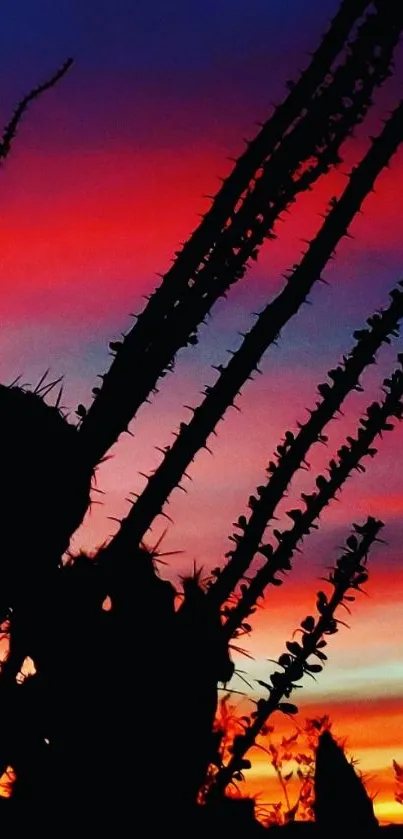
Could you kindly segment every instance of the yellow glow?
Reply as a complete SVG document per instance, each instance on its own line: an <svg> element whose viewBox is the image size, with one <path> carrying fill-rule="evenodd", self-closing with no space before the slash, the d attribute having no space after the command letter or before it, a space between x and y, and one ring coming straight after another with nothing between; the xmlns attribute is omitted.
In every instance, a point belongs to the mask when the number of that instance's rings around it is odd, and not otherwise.
<svg viewBox="0 0 403 839"><path fill-rule="evenodd" d="M403 823L403 806L392 799L387 801L374 802L374 808L375 814L380 822L385 823L391 822L396 823Z"/></svg>

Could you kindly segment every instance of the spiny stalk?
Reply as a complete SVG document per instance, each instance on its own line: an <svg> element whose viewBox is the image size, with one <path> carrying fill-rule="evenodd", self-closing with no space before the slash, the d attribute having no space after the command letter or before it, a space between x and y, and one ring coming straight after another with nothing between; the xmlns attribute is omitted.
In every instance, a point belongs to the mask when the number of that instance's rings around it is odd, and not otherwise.
<svg viewBox="0 0 403 839"><path fill-rule="evenodd" d="M345 63L336 68L332 82L320 90L307 110L306 117L296 125L262 168L262 172L221 238L219 246L198 278L198 286L215 263L217 271L217 283L210 288L209 282L204 281L203 289L211 304L234 282L245 274L248 259L257 257L257 250L272 230L274 223L284 209L289 206L300 192L310 188L321 175L329 171L332 165L342 162L339 153L341 144L363 118L370 104L374 88L382 83L391 72L393 53L400 36L403 20L403 13L400 9L393 24L389 10L382 8L382 12L369 15L362 25Z"/></svg>
<svg viewBox="0 0 403 839"><path fill-rule="evenodd" d="M287 514L295 523L289 531L273 532L279 544L275 550L270 544L262 545L258 550L265 558L264 564L255 575L248 586L244 587L242 595L234 608L228 610L228 618L223 628L225 636L229 639L234 635L255 606L269 584L279 586L283 582L276 574L291 571L291 560L301 540L313 529L319 527L315 523L324 509L336 495L353 471L365 472L365 467L360 463L364 456L374 457L378 450L372 447L374 440L384 432L395 428L389 420L394 417L400 420L403 415L403 371L403 354L399 354L398 359L400 366L383 383L383 389L386 395L382 403L374 401L367 409L365 417L360 420L360 425L355 438L349 437L337 452L338 458L330 461L328 468L329 478L319 475L316 479L316 491L302 498L306 509L292 509Z"/></svg>
<svg viewBox="0 0 403 839"><path fill-rule="evenodd" d="M394 27L387 15L387 38L382 35L382 16L370 16L363 25L348 61L337 69L334 80L307 110L306 116L285 138L262 168L262 173L223 232L219 243L184 294L147 353L147 361L142 369L143 381L138 378L136 384L138 391L137 401L138 407L156 386L160 377L171 371L175 356L181 346L197 343L197 329L220 296L224 296L232 285L244 277L250 259L257 260L260 248L266 239L274 238L273 226L282 213L295 201L298 194L311 188L320 176L341 162L340 147L357 123L362 120L369 106L374 87L382 82L389 72L394 49L400 34L403 11L399 10L399 24Z"/></svg>
<svg viewBox="0 0 403 839"><path fill-rule="evenodd" d="M270 683L258 680L259 684L270 693L268 699L258 699L256 710L245 723L244 733L234 738L231 757L227 765L220 769L213 780L210 794L211 798L223 794L226 788L235 776L239 776L245 766L244 758L249 749L253 746L271 714L278 710L288 714L295 714L298 710L296 706L283 700L288 698L306 673L315 675L321 672L327 656L322 650L328 645L324 636L336 634L338 630L338 621L335 614L339 606L355 600L355 596L347 593L351 591L361 591L361 586L368 580L367 559L369 551L384 524L370 516L364 525L353 524L353 532L347 539L344 551L329 574L328 581L334 589L330 597L322 591L318 592L316 604L317 616L309 615L302 621L298 630L301 634L300 642L293 640L286 643L287 652L280 656L278 663L282 671L275 671L270 677ZM309 660L314 655L321 663L313 663Z"/></svg>
<svg viewBox="0 0 403 839"><path fill-rule="evenodd" d="M328 376L332 383L322 383L317 387L322 399L310 413L310 418L304 425L298 423L299 432L295 435L288 430L276 451L275 460L271 461L267 470L270 476L269 482L258 487L256 495L250 497L248 506L252 511L248 519L241 515L235 526L242 534L236 533L231 537L235 544L234 550L229 552L230 560L224 568L215 570L215 581L210 585L206 597L217 607L221 607L235 590L251 563L261 544L265 530L295 473L304 463L310 449L317 441L326 442L327 438L323 434L324 429L340 408L347 395L354 389L362 390L358 380L365 368L375 362L375 354L384 342L390 343L389 335L397 335L399 322L403 316L403 280L390 293L391 303L385 310L375 313L367 319L367 327L355 332L356 344L338 366L328 372Z"/></svg>
<svg viewBox="0 0 403 839"><path fill-rule="evenodd" d="M310 244L301 262L293 272L281 293L265 308L237 351L232 356L227 366L220 368L220 375L213 386L206 388L206 397L195 410L188 424L182 423L177 437L123 522L118 532L104 552L105 556L138 544L155 518L161 511L172 490L177 486L198 451L207 445L207 440L247 379L251 377L265 351L275 341L283 327L300 308L314 284L321 278L321 274L341 238L347 234L348 227L361 206L366 196L373 187L377 177L395 152L403 136L403 102L395 111L380 134L373 142L362 162L352 170L347 187L326 218L316 237Z"/></svg>
<svg viewBox="0 0 403 839"><path fill-rule="evenodd" d="M342 48L351 28L370 4L366 2L352 2L343 3L310 66L293 88L283 105L279 107L254 140L249 143L245 152L237 161L234 170L226 180L201 223L177 255L173 265L124 340L123 344L113 343L112 348L117 354L108 373L103 376L102 387L94 389L95 400L83 420L80 431L85 441L85 448L94 466L127 426L140 406L150 394L161 375L168 371L179 348L197 339L192 335L213 304L215 291L211 289L213 296L206 309L204 286L207 267L206 262L232 216L239 202L260 168L274 150L284 134L301 114L305 120L304 108L309 108L310 101L320 85L324 86L322 97L326 94L326 76ZM184 292L199 301L199 310L193 316L192 322L179 320L180 328L172 350L171 343L174 330L170 320ZM344 113L346 98L357 99L356 116L364 109L362 92L355 89L355 79L350 77L344 93ZM158 357L152 365L139 363L140 354L147 352L158 334L156 349ZM161 336L159 332L163 322L169 347L160 361ZM322 118L319 112L309 131L309 140L312 145ZM383 58L377 58L378 66L374 68L373 87L382 80L383 71L379 73ZM137 377L123 401L122 390L127 391L136 364ZM215 300L226 291L219 282ZM292 192L308 188L305 179ZM344 137L349 131L349 118L345 120ZM287 205L283 201L279 203L277 215ZM210 273L210 283L217 279L216 272ZM333 157L329 154L325 168L329 167ZM364 39L362 46L365 50L368 39ZM148 376L143 382L145 366ZM234 281L234 277L227 282L227 287ZM336 102L335 106L340 112L340 103ZM247 217L248 227L253 220ZM342 138L339 129L339 144ZM219 261L222 268L222 256Z"/></svg>
<svg viewBox="0 0 403 839"><path fill-rule="evenodd" d="M256 250L270 232L277 217L299 192L309 188L320 175L328 171L332 164L341 162L338 153L341 143L363 117L370 104L374 88L383 82L390 73L393 53L401 32L403 13L398 11L393 22L389 7L387 16L383 7L381 12L369 15L360 28L356 39L350 47L346 62L338 66L331 80L322 86L306 109L306 115L284 138L269 160L264 163L252 189L248 190L239 209L223 232L218 246L195 279L196 288L213 302L235 281L245 274L247 260L251 257L256 258ZM211 287L212 271L215 267L216 283ZM174 316L179 322L179 310Z"/></svg>
<svg viewBox="0 0 403 839"><path fill-rule="evenodd" d="M10 151L11 145L15 137L20 122L29 105L43 93L56 85L59 80L68 72L73 63L73 59L69 58L53 76L47 81L30 91L21 101L17 106L11 119L4 129L3 134L0 140L0 161L4 161Z"/></svg>

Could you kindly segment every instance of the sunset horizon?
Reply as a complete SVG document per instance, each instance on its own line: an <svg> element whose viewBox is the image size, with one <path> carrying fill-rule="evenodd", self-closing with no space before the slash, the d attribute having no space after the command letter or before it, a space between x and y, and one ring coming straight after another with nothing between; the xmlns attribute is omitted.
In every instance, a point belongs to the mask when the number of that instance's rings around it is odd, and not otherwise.
<svg viewBox="0 0 403 839"><path fill-rule="evenodd" d="M27 0L16 0L0 38L3 91L0 114L4 126L18 102L72 56L73 65L62 79L29 107L1 169L1 300L3 345L0 382L35 391L43 375L64 385L58 405L68 422L84 430L104 385L118 345L192 233L241 154L298 79L339 8L340 0L292 0L284 6L256 0L246 4L177 1L168 10L162 1L139 7L122 0L112 4L44 3L35 9ZM340 557L354 522L363 527L369 516L385 525L368 555L368 579L347 610L337 611L338 633L329 637L323 671L311 678L306 670L301 692L292 693L300 712L291 718L275 710L273 741L310 719L328 715L335 735L362 772L380 824L403 824L403 805L397 801L393 760L403 766L403 660L400 641L403 636L403 512L402 427L392 410L394 431L374 437L377 454L364 459L365 475L355 466L335 498L320 511L320 527L301 542L280 588L269 586L255 613L246 618L252 630L229 640L236 673L218 695L229 693L241 716L254 708L248 698L267 698L259 681L267 681L301 621L314 614L318 591L327 588L323 578ZM173 491L163 517L158 513L140 535L149 549L158 544L157 573L180 591L184 578L200 568L202 581L227 562L237 521L254 510L249 497L268 480L267 468L288 429L295 438L324 395L317 388L353 349L370 316L387 308L402 277L401 224L403 209L403 148L390 156L339 243L306 301L286 323L259 363L261 374L243 385L234 410L224 408L215 433L197 451L180 482L187 492ZM337 201L402 98L403 56L400 43L395 52L394 73L374 93L374 103L363 121L341 147L341 162L293 200L274 225L275 239L266 241L245 275L215 305L193 344L179 350L173 371L165 361L157 393L143 400L128 430L85 466L95 472L91 504L70 542L69 554L102 555L176 437L221 373L266 305L281 293ZM315 487L315 480L347 439L355 439L368 406L385 398L384 380L395 368L402 340L392 333L363 371L325 428L326 438L312 447L275 509L272 532L290 528L299 519L288 516ZM240 791L267 804L285 799L268 755L254 746ZM146 678L154 663L144 661L143 636L160 626L151 602L136 623L130 663L144 697L155 689ZM33 554L46 544L49 518L43 510ZM198 690L181 670L184 707ZM145 358L154 363L153 344L133 371L133 381L141 381ZM172 703L166 696L160 707L162 728ZM37 496L31 481L22 488L29 501ZM262 568L262 554L245 573ZM268 528L265 541L277 544ZM57 395L56 389L46 397L50 405ZM169 692L168 676L161 693Z"/></svg>

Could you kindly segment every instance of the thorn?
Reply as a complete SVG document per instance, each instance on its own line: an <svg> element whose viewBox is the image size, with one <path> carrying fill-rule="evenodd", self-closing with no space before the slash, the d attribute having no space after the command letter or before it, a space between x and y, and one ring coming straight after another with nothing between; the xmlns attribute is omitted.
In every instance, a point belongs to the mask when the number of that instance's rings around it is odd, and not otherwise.
<svg viewBox="0 0 403 839"><path fill-rule="evenodd" d="M60 404L63 392L63 386L62 384L60 388L55 403L55 408L58 409L60 408Z"/></svg>
<svg viewBox="0 0 403 839"><path fill-rule="evenodd" d="M42 376L35 388L33 392L36 394L40 392L40 389L45 380L48 375L50 371L50 368L48 368Z"/></svg>
<svg viewBox="0 0 403 839"><path fill-rule="evenodd" d="M63 381L63 376L60 376L60 377L42 388L40 392L39 390L36 392L45 398L51 391L55 387L61 382Z"/></svg>
<svg viewBox="0 0 403 839"><path fill-rule="evenodd" d="M21 379L21 375L20 373L8 386L8 388L11 388L17 385L17 384Z"/></svg>

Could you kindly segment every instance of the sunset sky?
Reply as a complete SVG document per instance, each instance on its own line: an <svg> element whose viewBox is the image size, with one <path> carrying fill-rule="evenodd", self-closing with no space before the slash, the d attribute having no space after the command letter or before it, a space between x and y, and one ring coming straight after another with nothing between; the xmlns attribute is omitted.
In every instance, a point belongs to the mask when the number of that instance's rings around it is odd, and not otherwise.
<svg viewBox="0 0 403 839"><path fill-rule="evenodd" d="M337 8L339 0L248 0L186 0L141 2L94 0L14 0L0 31L1 119L5 125L17 101L33 86L47 78L71 55L76 62L66 78L31 107L0 177L0 300L2 343L0 378L7 383L20 373L24 382L35 384L48 366L53 376L65 375L64 405L73 413L78 403L90 404L92 386L109 365L108 343L130 326L129 312L138 312L180 243L192 232L208 202L204 196L215 192L231 165L227 156L236 156L285 91L285 82L297 76ZM188 493L174 493L169 511L174 521L163 541L164 549L182 551L162 573L176 577L198 564L208 569L224 559L233 520L246 511L247 496L264 477L264 468L286 428L294 429L316 400L315 386L353 343L352 334L377 307L387 304L387 293L403 275L401 236L403 208L403 149L394 158L352 228L354 239L344 241L325 276L331 285L314 288L309 305L289 323L278 346L268 351L263 367L265 375L248 384L238 402L243 414L230 411L212 445L214 456L201 452L192 468ZM334 560L353 522L375 514L385 522L385 543L373 551L368 595L353 604L350 625L329 643L330 660L317 682L309 680L301 698L301 716L328 713L362 769L370 775L379 818L403 821L403 808L393 802L392 758L403 761L403 571L401 565L403 494L402 427L379 443L379 456L368 464L367 474L352 477L340 500L324 514L320 533L306 541L293 572L280 591L271 589L248 644L255 660L242 659L238 666L255 678L265 678L292 631L313 608L322 570ZM199 404L201 387L215 380L210 364L223 362L253 322L252 315L283 285L282 272L298 260L305 239L318 229L326 203L346 185L345 173L367 148L367 139L403 95L402 55L398 55L396 75L377 96L375 108L357 137L347 145L344 165L298 202L287 222L278 226L278 240L265 246L258 264L224 304L218 304L198 346L180 354L174 376L167 377L152 405L141 410L133 426L134 438L124 438L98 473L98 485L105 493L103 504L94 506L73 544L93 550L115 530L110 518L128 510L126 496L145 484L139 472L149 472L160 460L154 445L164 446L188 414L183 404ZM345 435L354 432L359 414L379 392L379 386L402 346L400 340L379 355L379 364L363 377L366 392L347 399L343 418L330 426L330 447L312 454L312 473L303 473L293 484L292 497L313 484L315 472L326 464ZM270 801L277 792L265 780L266 769L261 759L254 764L250 784L255 791L270 790ZM166 527L162 519L155 523L150 541L156 541ZM234 679L234 689L244 690L243 682Z"/></svg>

